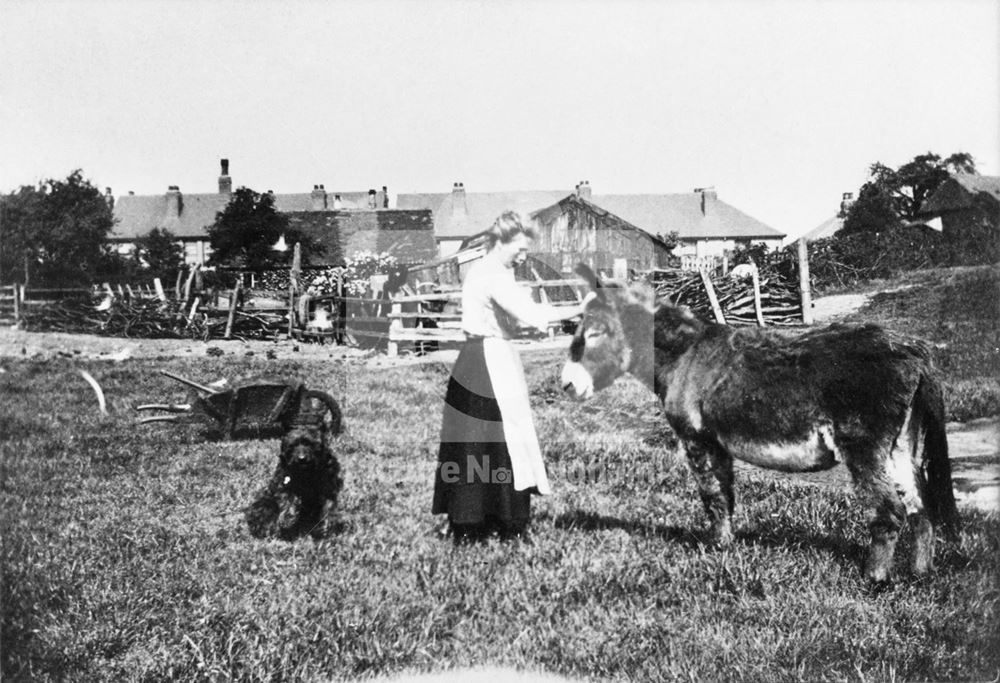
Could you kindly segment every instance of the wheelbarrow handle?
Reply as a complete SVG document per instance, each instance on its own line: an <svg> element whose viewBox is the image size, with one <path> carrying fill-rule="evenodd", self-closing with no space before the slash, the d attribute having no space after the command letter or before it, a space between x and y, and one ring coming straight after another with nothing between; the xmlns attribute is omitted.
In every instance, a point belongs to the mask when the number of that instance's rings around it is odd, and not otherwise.
<svg viewBox="0 0 1000 683"><path fill-rule="evenodd" d="M193 409L191 404L146 404L137 406L135 409L139 411L152 410L160 410L169 412L180 413L189 412Z"/></svg>
<svg viewBox="0 0 1000 683"><path fill-rule="evenodd" d="M142 418L137 421L141 424L144 424L158 422L178 422L178 415L158 415L156 416L151 416Z"/></svg>
<svg viewBox="0 0 1000 683"><path fill-rule="evenodd" d="M214 394L221 393L223 390L198 383L183 377L164 370L159 370L160 374L192 387L200 391L210 394Z"/></svg>

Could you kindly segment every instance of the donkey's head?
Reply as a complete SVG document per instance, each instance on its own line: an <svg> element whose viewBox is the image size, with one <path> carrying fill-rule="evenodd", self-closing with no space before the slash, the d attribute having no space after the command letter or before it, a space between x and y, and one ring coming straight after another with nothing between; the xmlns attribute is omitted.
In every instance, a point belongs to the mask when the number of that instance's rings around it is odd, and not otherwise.
<svg viewBox="0 0 1000 683"><path fill-rule="evenodd" d="M590 398L594 392L608 386L624 373L630 372L651 382L652 377L654 292L648 286L639 284L624 287L618 284L599 282L592 269L581 263L575 271L588 283L591 290L584 302L583 316L570 346L570 356L562 371L563 389L575 398L582 399Z"/></svg>

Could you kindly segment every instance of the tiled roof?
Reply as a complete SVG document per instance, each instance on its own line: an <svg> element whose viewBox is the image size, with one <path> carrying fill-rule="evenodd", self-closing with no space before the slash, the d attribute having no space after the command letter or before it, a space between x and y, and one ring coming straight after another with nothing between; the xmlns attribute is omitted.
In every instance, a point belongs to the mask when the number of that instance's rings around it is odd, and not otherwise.
<svg viewBox="0 0 1000 683"><path fill-rule="evenodd" d="M223 211L228 203L230 195L221 193L201 194L191 194L181 193L181 211L179 217L167 219L167 200L165 194L155 195L128 195L120 197L115 201L114 212L116 223L111 234L111 239L128 240L137 239L155 228L165 228L179 238L207 238L206 227L213 224L217 213ZM282 213L312 210L312 195L308 193L275 194L275 208ZM332 210L335 195L340 195L343 209L368 209L368 192L327 192L327 206Z"/></svg>
<svg viewBox="0 0 1000 683"><path fill-rule="evenodd" d="M588 201L652 235L677 231L682 239L779 239L785 235L709 194L707 215L702 213L702 194L693 192L682 194L593 195ZM553 206L573 192L565 190L545 191L499 192L492 193L464 192L466 213L455 212L456 202L460 202L461 193L398 195L397 208L427 208L434 211L435 234L438 239L464 239L487 229L504 210L513 210L528 214Z"/></svg>
<svg viewBox="0 0 1000 683"><path fill-rule="evenodd" d="M706 199L706 213L702 213L702 193L692 193L678 194L593 195L591 202L651 234L666 234L675 230L683 240L709 239L781 239L784 234L722 201L709 195Z"/></svg>
<svg viewBox="0 0 1000 683"><path fill-rule="evenodd" d="M179 238L191 238L206 237L205 227L214 223L217 213L224 209L229 200L229 195L215 193L211 194L184 194L181 199L182 206L179 218L167 218L167 200L165 195L130 195L119 197L115 202L113 213L116 221L110 236L114 239L134 240L146 234L155 228L165 228Z"/></svg>
<svg viewBox="0 0 1000 683"><path fill-rule="evenodd" d="M396 209L429 209L436 212L441 203L451 193L414 193L402 194L397 194L396 205Z"/></svg>
<svg viewBox="0 0 1000 683"><path fill-rule="evenodd" d="M1000 177L969 174L955 174L940 185L921 206L919 213L923 215L934 215L950 211L966 209L973 205L973 197L984 194L990 197L995 201L1000 201Z"/></svg>
<svg viewBox="0 0 1000 683"><path fill-rule="evenodd" d="M972 193L987 193L1000 201L1000 177L996 176L989 176L970 174L957 174L953 176L954 180Z"/></svg>
<svg viewBox="0 0 1000 683"><path fill-rule="evenodd" d="M820 224L802 236L807 241L812 241L820 239L832 237L835 233L843 227L844 219L834 216Z"/></svg>
<svg viewBox="0 0 1000 683"><path fill-rule="evenodd" d="M464 193L465 212L461 212L462 193L447 193L434 212L435 236L439 239L463 239L488 229L503 211L512 210L526 215L534 211L552 205L571 193L567 191L515 191L509 192Z"/></svg>

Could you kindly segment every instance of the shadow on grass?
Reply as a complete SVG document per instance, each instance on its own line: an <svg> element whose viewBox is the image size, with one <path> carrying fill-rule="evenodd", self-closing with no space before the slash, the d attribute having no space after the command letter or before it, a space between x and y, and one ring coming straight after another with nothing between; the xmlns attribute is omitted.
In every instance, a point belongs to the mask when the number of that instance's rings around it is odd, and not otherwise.
<svg viewBox="0 0 1000 683"><path fill-rule="evenodd" d="M637 520L623 519L580 510L561 514L554 518L554 526L558 529L574 531L622 530L631 535L650 536L660 538L692 549L704 544L705 540L701 535L689 529L673 525L652 524Z"/></svg>

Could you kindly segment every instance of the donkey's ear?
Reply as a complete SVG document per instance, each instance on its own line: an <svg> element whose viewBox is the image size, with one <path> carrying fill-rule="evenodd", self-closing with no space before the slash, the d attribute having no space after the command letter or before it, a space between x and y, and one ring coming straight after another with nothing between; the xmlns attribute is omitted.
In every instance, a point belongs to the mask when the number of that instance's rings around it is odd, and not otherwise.
<svg viewBox="0 0 1000 683"><path fill-rule="evenodd" d="M575 269L576 274L590 287L591 291L601 301L605 301L604 289L597 276L591 268L587 264L580 262Z"/></svg>
<svg viewBox="0 0 1000 683"><path fill-rule="evenodd" d="M656 306L656 293L652 286L645 282L640 281L629 285L625 292L625 298L626 302L640 305L651 312L655 310Z"/></svg>

